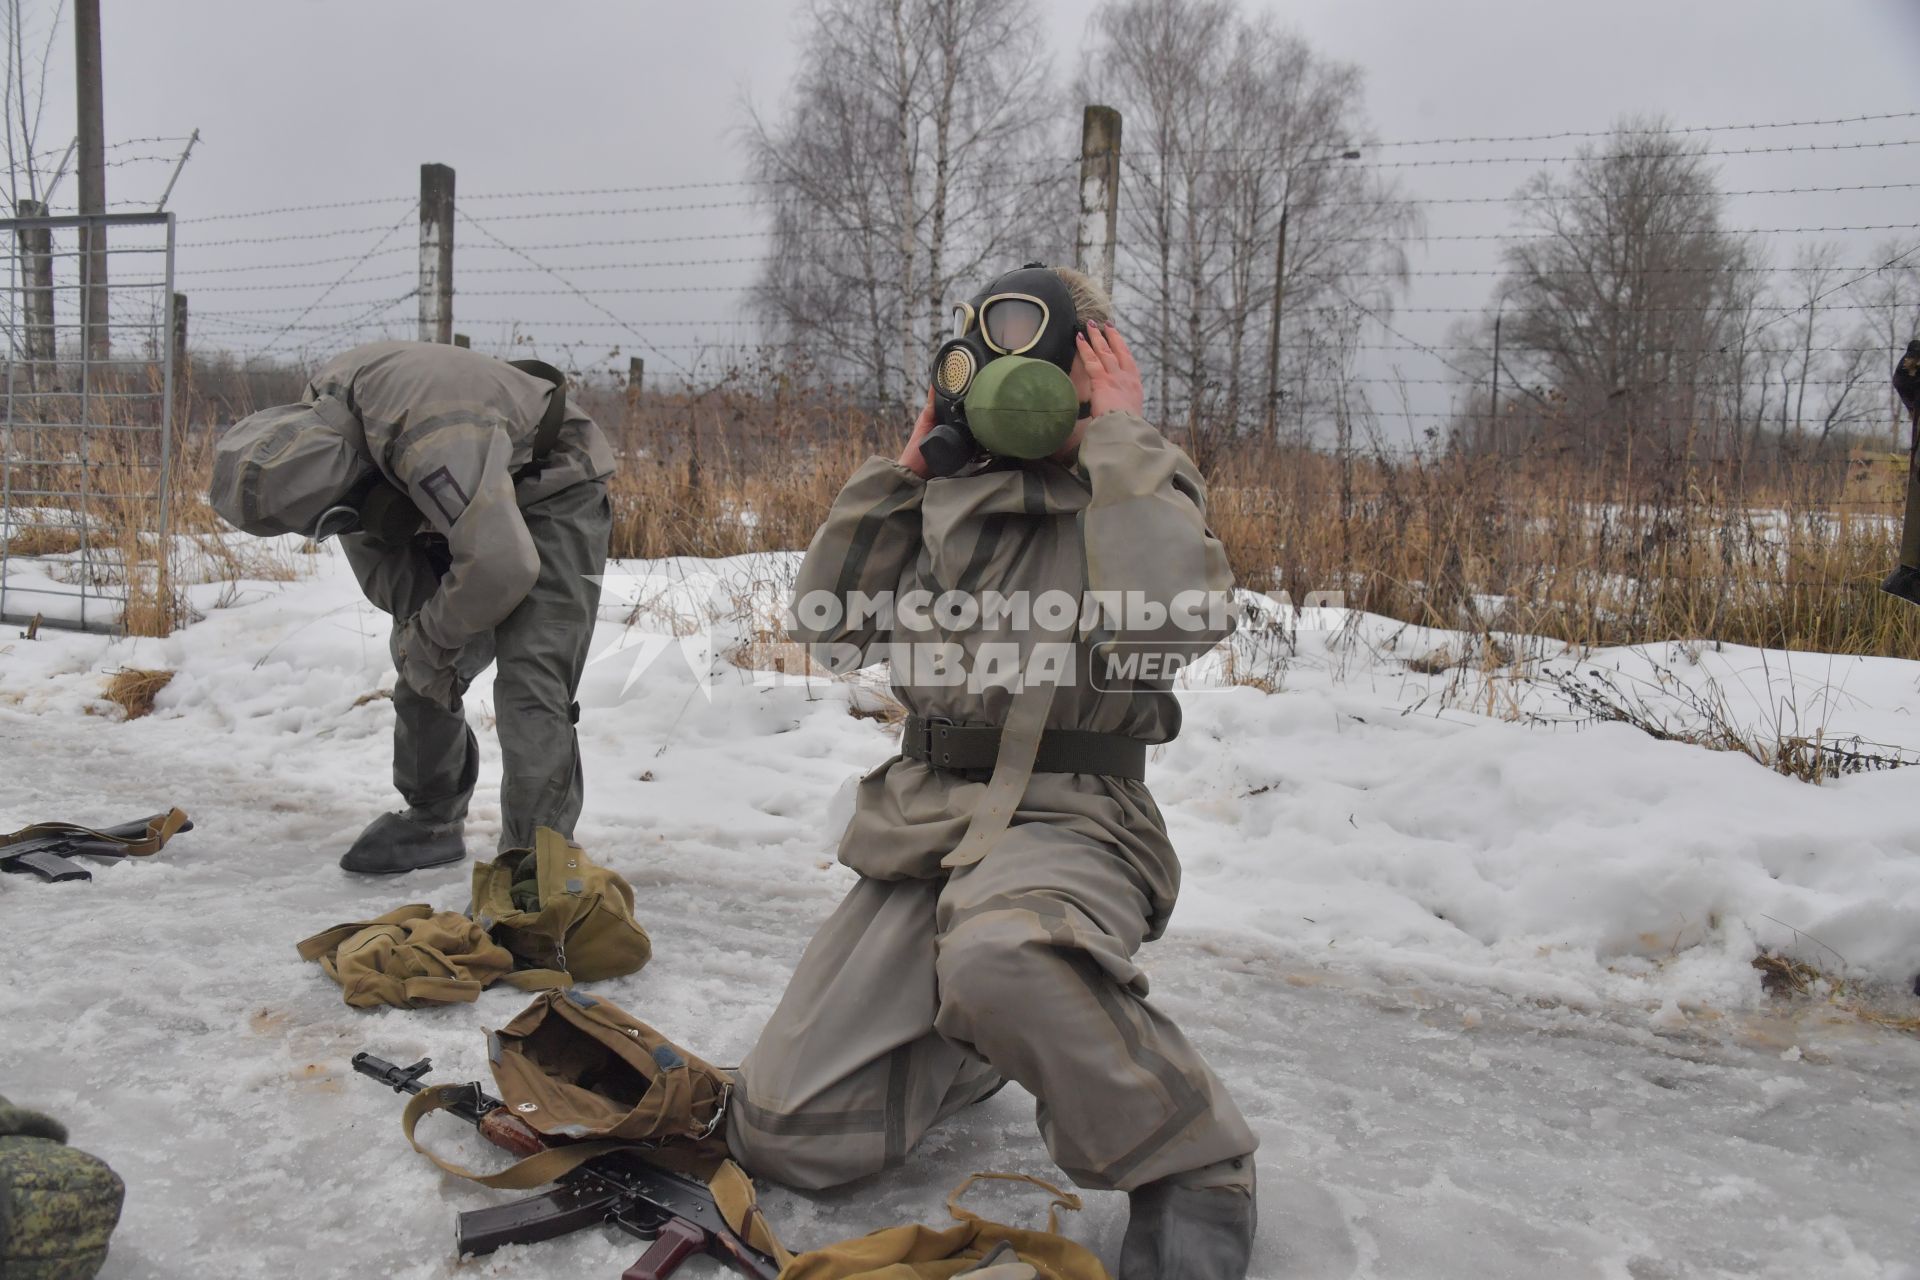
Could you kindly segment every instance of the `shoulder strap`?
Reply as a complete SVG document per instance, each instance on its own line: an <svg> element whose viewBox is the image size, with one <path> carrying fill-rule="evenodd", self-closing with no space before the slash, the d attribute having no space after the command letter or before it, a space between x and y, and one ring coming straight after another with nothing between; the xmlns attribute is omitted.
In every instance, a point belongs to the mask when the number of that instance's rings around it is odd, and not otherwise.
<svg viewBox="0 0 1920 1280"><path fill-rule="evenodd" d="M547 968L530 968L508 972L501 976L497 981L523 991L541 991L571 988L573 979L566 971Z"/></svg>
<svg viewBox="0 0 1920 1280"><path fill-rule="evenodd" d="M1029 1184L1048 1193L1052 1198L1048 1208L1047 1233L1058 1235L1058 1210L1078 1211L1083 1207L1079 1196L1062 1190L1053 1184L1030 1175L993 1172L977 1172L971 1175L950 1193L948 1200L949 1213L958 1221L976 1223L984 1221L976 1215L961 1207L960 1201L971 1187L982 1180L994 1180Z"/></svg>
<svg viewBox="0 0 1920 1280"><path fill-rule="evenodd" d="M557 445L565 414L567 380L565 375L553 365L543 361L532 359L519 359L506 362L512 367L554 384L544 414L536 430L529 467L536 470L544 465Z"/></svg>
<svg viewBox="0 0 1920 1280"><path fill-rule="evenodd" d="M404 1110L402 1120L403 1133L414 1149L445 1171L495 1189L523 1190L549 1184L598 1156L639 1144L618 1140L595 1140L548 1148L525 1158L496 1173L482 1174L444 1160L421 1145L414 1133L419 1120L432 1112L445 1110L468 1097L464 1085L443 1085L425 1088L411 1098Z"/></svg>

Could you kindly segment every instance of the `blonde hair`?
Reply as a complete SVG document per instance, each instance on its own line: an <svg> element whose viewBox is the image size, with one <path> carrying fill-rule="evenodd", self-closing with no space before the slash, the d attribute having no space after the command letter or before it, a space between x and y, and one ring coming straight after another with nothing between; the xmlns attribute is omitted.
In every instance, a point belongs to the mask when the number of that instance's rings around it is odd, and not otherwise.
<svg viewBox="0 0 1920 1280"><path fill-rule="evenodd" d="M1072 298L1078 319L1083 325L1090 320L1107 326L1114 323L1113 303L1107 291L1098 281L1073 267L1057 266L1052 269L1066 285Z"/></svg>

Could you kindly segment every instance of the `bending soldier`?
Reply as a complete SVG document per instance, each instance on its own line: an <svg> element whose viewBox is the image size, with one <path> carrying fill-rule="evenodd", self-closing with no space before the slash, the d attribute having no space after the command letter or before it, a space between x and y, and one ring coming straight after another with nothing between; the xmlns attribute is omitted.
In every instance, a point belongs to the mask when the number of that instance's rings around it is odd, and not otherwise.
<svg viewBox="0 0 1920 1280"><path fill-rule="evenodd" d="M985 456L949 476L931 479L920 446L936 426L932 396L899 460L869 459L842 489L800 568L790 628L840 671L889 656L897 695L910 711L901 752L865 777L838 856L862 877L810 943L771 1021L742 1065L728 1129L733 1152L752 1172L809 1189L840 1184L895 1165L930 1127L1015 1079L1038 1099L1037 1122L1054 1158L1079 1185L1131 1193L1120 1279L1245 1277L1254 1226L1254 1136L1218 1079L1148 994L1134 952L1166 928L1181 868L1143 776L1147 746L1174 738L1181 717L1164 668L1109 665L1123 652L1186 658L1209 649L1229 630L1227 555L1206 527L1203 482L1191 461L1144 420L1140 375L1097 286L1078 273L1055 268L1052 300L1040 269L1007 275L956 319L1001 357L1034 349L1042 330L1062 325L1082 414L1062 452L1027 464ZM1049 634L1057 637L1054 672L1012 685L977 680L996 646L1012 643L1032 670ZM1094 631L1080 624L1082 595L1130 603ZM1072 621L1042 625L1048 595L1071 600ZM927 652L963 653L972 675L963 681ZM972 598L910 612L908 593ZM1181 596L1222 603L1199 620Z"/></svg>
<svg viewBox="0 0 1920 1280"><path fill-rule="evenodd" d="M614 456L598 425L566 400L563 375L534 361L507 363L456 346L385 341L348 350L314 375L301 404L262 410L235 425L217 445L211 502L225 519L253 535L305 534L318 540L337 535L367 598L394 619L390 645L396 669L393 780L407 808L375 818L340 860L346 870L371 874L395 873L462 860L464 821L478 772L479 750L460 699L472 678L496 662L495 703L503 759L500 848L531 847L536 826L571 834L583 802L574 697L590 644L612 522L607 487Z"/></svg>

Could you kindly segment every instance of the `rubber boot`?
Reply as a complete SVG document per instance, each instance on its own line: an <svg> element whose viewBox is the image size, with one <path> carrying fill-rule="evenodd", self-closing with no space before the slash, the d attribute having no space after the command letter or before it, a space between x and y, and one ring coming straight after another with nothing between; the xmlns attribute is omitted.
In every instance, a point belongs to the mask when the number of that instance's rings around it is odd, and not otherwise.
<svg viewBox="0 0 1920 1280"><path fill-rule="evenodd" d="M1130 1216L1121 1251L1117 1280L1247 1280L1257 1216L1248 1160L1248 1185L1194 1185L1180 1180L1180 1175L1146 1184L1129 1193Z"/></svg>
<svg viewBox="0 0 1920 1280"><path fill-rule="evenodd" d="M462 861L466 856L462 820L444 824L430 824L401 813L385 813L368 825L341 859L340 866L350 872L369 875L390 875Z"/></svg>

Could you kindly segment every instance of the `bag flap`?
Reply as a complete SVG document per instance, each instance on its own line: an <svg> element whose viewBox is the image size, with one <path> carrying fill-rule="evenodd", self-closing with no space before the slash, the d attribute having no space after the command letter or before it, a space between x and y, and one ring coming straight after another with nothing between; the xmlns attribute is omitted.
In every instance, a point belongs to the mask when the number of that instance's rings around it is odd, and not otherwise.
<svg viewBox="0 0 1920 1280"><path fill-rule="evenodd" d="M679 1049L646 1024L607 1001L570 990L546 993L489 1039L492 1069L501 1097L521 1119L542 1134L572 1138L617 1137L637 1141L681 1141L713 1144L723 1152L717 1132L728 1084L716 1069Z"/></svg>

